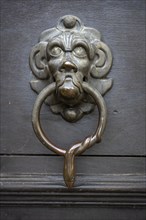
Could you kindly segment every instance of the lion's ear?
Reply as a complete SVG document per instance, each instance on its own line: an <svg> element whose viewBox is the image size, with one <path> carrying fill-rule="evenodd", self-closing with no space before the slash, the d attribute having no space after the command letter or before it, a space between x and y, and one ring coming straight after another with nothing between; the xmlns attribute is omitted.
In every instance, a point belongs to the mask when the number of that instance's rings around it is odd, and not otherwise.
<svg viewBox="0 0 146 220"><path fill-rule="evenodd" d="M95 47L97 59L96 58L91 69L91 75L95 78L102 78L106 76L110 69L112 64L112 55L110 50L108 46L102 42L100 41L99 41L95 43Z"/></svg>
<svg viewBox="0 0 146 220"><path fill-rule="evenodd" d="M39 79L47 79L49 76L49 72L47 63L46 50L47 42L41 42L37 44L32 48L29 59L30 67L32 71L33 74Z"/></svg>

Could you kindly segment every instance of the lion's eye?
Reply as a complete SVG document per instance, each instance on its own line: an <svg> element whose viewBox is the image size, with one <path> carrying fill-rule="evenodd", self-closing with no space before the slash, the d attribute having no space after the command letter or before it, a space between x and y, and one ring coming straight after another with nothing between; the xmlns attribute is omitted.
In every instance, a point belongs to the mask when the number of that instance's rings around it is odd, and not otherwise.
<svg viewBox="0 0 146 220"><path fill-rule="evenodd" d="M85 57L87 55L86 51L83 47L79 46L77 47L75 47L73 51L75 55L79 56L80 57Z"/></svg>
<svg viewBox="0 0 146 220"><path fill-rule="evenodd" d="M54 56L58 56L62 53L62 49L60 47L56 46L53 46L55 47L51 48L50 52L52 56L53 55Z"/></svg>

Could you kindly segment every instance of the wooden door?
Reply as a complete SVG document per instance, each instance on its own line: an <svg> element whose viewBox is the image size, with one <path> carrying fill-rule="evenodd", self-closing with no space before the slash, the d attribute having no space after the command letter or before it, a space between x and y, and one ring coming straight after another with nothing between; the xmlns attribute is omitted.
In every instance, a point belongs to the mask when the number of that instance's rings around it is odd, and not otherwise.
<svg viewBox="0 0 146 220"><path fill-rule="evenodd" d="M79 219L106 220L123 220L127 219L138 220L144 220L146 216L145 211L145 126L145 1L127 0L89 0L76 0L72 1L62 0L20 0L1 0L1 146L0 150L1 158L1 220L14 220L18 219L25 220L44 220L49 219L54 220L58 219L69 220ZM43 146L36 137L32 129L31 120L32 109L37 95L30 88L29 82L32 77L28 61L30 50L37 42L38 37L42 31L55 26L58 19L65 14L72 14L80 18L86 26L94 27L102 33L104 41L108 44L112 51L113 57L113 65L109 75L114 81L113 89L105 96L108 109L108 121L102 142L94 146L76 159L76 170L77 174L75 187L71 190L67 189L62 178L63 165L63 158L54 154ZM66 147L82 139L95 130L97 111L87 115L76 123L68 123L59 115L54 115L45 105L41 117L44 128L49 135L52 141L59 145Z"/></svg>

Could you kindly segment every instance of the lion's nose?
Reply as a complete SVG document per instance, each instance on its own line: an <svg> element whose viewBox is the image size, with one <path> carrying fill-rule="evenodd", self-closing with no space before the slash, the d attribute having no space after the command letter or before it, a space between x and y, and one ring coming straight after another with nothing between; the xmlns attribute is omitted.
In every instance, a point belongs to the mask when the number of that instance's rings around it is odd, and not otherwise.
<svg viewBox="0 0 146 220"><path fill-rule="evenodd" d="M71 71L74 70L72 71L77 72L77 68L75 64L69 61L65 61L60 68L60 71Z"/></svg>

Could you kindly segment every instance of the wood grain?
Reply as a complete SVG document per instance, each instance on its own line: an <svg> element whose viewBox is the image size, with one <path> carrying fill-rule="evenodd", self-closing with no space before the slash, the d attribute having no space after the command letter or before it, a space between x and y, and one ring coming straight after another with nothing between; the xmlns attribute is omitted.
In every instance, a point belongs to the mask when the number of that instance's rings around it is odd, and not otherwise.
<svg viewBox="0 0 146 220"><path fill-rule="evenodd" d="M1 0L1 52L0 56L1 92L1 138L0 156L1 174L1 211L0 216L2 220L83 220L146 220L145 185L145 136L146 132L145 119L145 24L145 0L135 0L71 0L42 0ZM85 154L76 159L76 170L77 174L75 187L71 192L66 188L62 177L63 157L57 156L41 145L34 134L31 124L31 112L37 95L30 89L29 82L33 78L29 68L28 59L31 48L35 45L41 32L56 25L57 19L66 14L72 14L79 17L86 25L98 29L102 34L104 42L111 48L113 56L113 66L109 75L115 81L112 89L105 97L108 109L108 122L102 142L88 150ZM66 122L58 115L53 115L47 106L43 106L41 117L42 123L46 132L54 143L65 148L91 134L95 129L98 118L97 110L76 123L71 124Z"/></svg>
<svg viewBox="0 0 146 220"><path fill-rule="evenodd" d="M144 175L145 173L145 158L143 157L102 157L81 156L77 157L75 162L76 166L76 172L77 174L92 175L98 176L100 174L137 174L139 173ZM64 158L60 156L23 156L19 155L21 156L4 156L0 158L1 164L1 173L7 173L9 174L13 173L20 174L20 173L25 174L31 174L40 173L38 174L44 173L52 175L57 173L62 175L63 168ZM63 178L62 176L62 180L63 182Z"/></svg>
<svg viewBox="0 0 146 220"><path fill-rule="evenodd" d="M22 1L11 0L1 1L1 56L1 138L1 154L50 154L51 152L44 148L36 138L31 125L31 115L32 109L36 96L29 86L29 82L32 76L29 69L28 58L31 47L36 43L40 33L44 30L54 26L60 16L67 14L73 14L81 18L85 25L95 27L101 32L104 37L104 41L110 46L114 57L113 66L109 76L114 79L114 84L113 88L105 97L108 108L108 123L102 143L92 148L84 154L89 155L145 155L145 122L144 118L145 114L145 53L145 35L144 31L145 23L145 1L128 0L120 1L106 0L108 1L82 0L70 1L70 5L66 0L60 1L45 0L43 1L38 0ZM56 144L66 148L69 145L81 140L86 136L94 131L97 123L97 115L95 112L90 115L84 117L80 122L72 124L67 123L59 116L53 115L46 106L42 114L42 120L47 134Z"/></svg>

